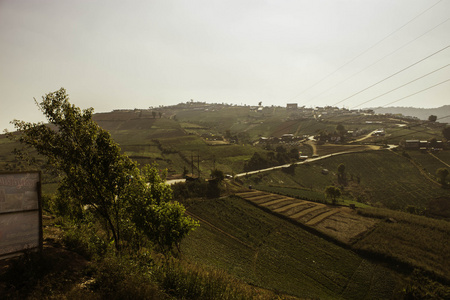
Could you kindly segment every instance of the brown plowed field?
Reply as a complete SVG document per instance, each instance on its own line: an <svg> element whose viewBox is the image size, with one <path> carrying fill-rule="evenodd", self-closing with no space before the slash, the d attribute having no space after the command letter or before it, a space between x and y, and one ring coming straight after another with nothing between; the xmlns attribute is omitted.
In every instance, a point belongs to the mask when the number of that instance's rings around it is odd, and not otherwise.
<svg viewBox="0 0 450 300"><path fill-rule="evenodd" d="M307 203L307 204L298 205L294 206L290 206L290 208L281 212L282 215L287 216L293 218L290 216L297 214L297 213L311 208L312 207L316 206L315 205L311 203Z"/></svg>
<svg viewBox="0 0 450 300"><path fill-rule="evenodd" d="M269 209L275 213L291 218L297 222L315 229L335 239L345 243L350 243L353 239L374 227L379 220L365 217L359 215L353 210L347 207L332 206L314 202L292 198L284 196L256 191L246 192L235 194L246 200Z"/></svg>
<svg viewBox="0 0 450 300"><path fill-rule="evenodd" d="M324 207L320 205L316 205L309 208L302 210L301 211L291 215L290 216L288 212L288 216L293 219L298 219L302 217L303 216L315 211L319 210L323 208Z"/></svg>
<svg viewBox="0 0 450 300"><path fill-rule="evenodd" d="M288 200L286 200L284 201L270 206L270 209L276 212L282 211L288 207L292 205L294 206L301 205L302 205L301 203Z"/></svg>
<svg viewBox="0 0 450 300"><path fill-rule="evenodd" d="M276 206L277 204L286 202L286 199L284 198L280 198L282 199L277 199L266 202L263 204L262 205L267 207L271 207L275 205Z"/></svg>
<svg viewBox="0 0 450 300"><path fill-rule="evenodd" d="M302 214L302 215L296 218L296 220L304 224L306 224L311 220L317 218L318 218L322 215L334 210L331 210L327 207L321 207L312 211L307 212L306 214Z"/></svg>
<svg viewBox="0 0 450 300"><path fill-rule="evenodd" d="M299 207L302 205L308 205L308 207L311 206L307 203L303 202L300 203L296 202L288 202L286 201L285 205L281 205L277 208L274 208L273 210L274 212L283 214L286 210L287 211L292 208L297 206Z"/></svg>
<svg viewBox="0 0 450 300"><path fill-rule="evenodd" d="M315 225L324 220L324 219L329 217L339 212L339 210L335 209L337 210L329 210L324 212L324 213L317 215L313 218L306 222L305 224L311 226Z"/></svg>
<svg viewBox="0 0 450 300"><path fill-rule="evenodd" d="M263 195L267 194L262 192L256 191L253 191L249 192L245 192L239 193L240 198L241 197L245 197L245 198L259 195Z"/></svg>
<svg viewBox="0 0 450 300"><path fill-rule="evenodd" d="M278 195L266 195L262 196L255 196L248 199L256 203L261 203L259 204L270 202L274 200L279 200L280 198L280 196Z"/></svg>

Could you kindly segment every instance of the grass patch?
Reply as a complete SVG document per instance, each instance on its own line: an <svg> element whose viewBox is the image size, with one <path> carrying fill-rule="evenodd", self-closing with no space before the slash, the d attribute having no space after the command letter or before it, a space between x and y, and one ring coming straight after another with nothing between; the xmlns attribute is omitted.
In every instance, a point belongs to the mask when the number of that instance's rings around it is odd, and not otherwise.
<svg viewBox="0 0 450 300"><path fill-rule="evenodd" d="M357 212L364 216L391 220L388 222L382 222L378 224L375 230L352 245L356 249L388 257L392 257L400 261L435 274L450 281L450 245L442 241L450 241L450 223L446 221L437 220L421 216L414 215L402 212L371 208L369 209L362 209Z"/></svg>
<svg viewBox="0 0 450 300"><path fill-rule="evenodd" d="M363 295L370 298L375 291L386 298L391 296L396 284L389 270L366 261L349 251L335 245L305 231L292 223L265 212L241 199L232 197L224 199L195 202L188 208L189 212L202 219L200 228L190 234L182 244L184 255L190 259L212 266L216 266L252 284L305 298L337 299L344 298L343 291L349 295ZM356 278L353 274L358 271L366 275Z"/></svg>
<svg viewBox="0 0 450 300"><path fill-rule="evenodd" d="M334 156L321 160L294 166L296 171L292 174L278 170L247 176L241 178L246 185L252 184L264 190L280 193L286 192L290 195L294 195L293 187L299 187L297 194L313 199L314 193L310 198L302 191L306 188L316 193L317 198L322 194L326 187L330 185L340 186L343 190L343 199L352 200L370 205L382 206L393 209L402 210L411 205L421 208L426 210L431 200L448 195L448 191L427 179L420 170L406 158L386 150L346 154ZM347 185L341 185L337 177L337 168L342 162L345 166ZM328 170L327 174L322 173L324 169ZM271 185L278 186L276 191Z"/></svg>

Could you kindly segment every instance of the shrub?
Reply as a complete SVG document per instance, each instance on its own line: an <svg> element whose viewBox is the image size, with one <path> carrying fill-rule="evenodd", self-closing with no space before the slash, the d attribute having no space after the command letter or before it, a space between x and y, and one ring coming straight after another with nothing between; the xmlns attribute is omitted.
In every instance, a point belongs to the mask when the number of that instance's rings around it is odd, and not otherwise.
<svg viewBox="0 0 450 300"><path fill-rule="evenodd" d="M68 227L64 230L64 234L62 238L62 241L67 248L79 254L88 259L90 259L103 256L107 251L108 245L104 241L104 239L100 238L93 229L92 223L88 224L84 224L77 225L73 225Z"/></svg>
<svg viewBox="0 0 450 300"><path fill-rule="evenodd" d="M90 288L96 293L100 295L101 299L156 299L167 299L163 292L161 292L157 284L152 279L150 275L149 269L138 264L127 256L120 257L112 254L97 264L93 272L94 280Z"/></svg>

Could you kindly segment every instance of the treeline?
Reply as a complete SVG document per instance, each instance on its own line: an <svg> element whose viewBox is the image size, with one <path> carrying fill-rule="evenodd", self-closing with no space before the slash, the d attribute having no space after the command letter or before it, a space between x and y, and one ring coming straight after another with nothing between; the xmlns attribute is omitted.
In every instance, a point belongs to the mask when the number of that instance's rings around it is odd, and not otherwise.
<svg viewBox="0 0 450 300"><path fill-rule="evenodd" d="M287 164L298 160L299 156L298 149L294 148L288 150L283 146L279 145L274 151L270 151L266 153L256 152L253 155L250 160L246 161L244 165L244 172L254 171L256 170L268 168L279 165Z"/></svg>

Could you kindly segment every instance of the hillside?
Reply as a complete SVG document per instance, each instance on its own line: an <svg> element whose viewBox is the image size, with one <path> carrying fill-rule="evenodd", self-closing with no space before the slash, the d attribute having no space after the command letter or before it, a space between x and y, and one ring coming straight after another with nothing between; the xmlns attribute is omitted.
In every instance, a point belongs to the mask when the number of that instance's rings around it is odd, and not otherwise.
<svg viewBox="0 0 450 300"><path fill-rule="evenodd" d="M221 268L234 275L256 285L305 298L335 299L392 298L398 284L395 274L387 268L364 259L351 252L312 234L287 221L266 213L241 199L233 197L208 201L193 202L188 208L189 213L200 220L202 226L190 235L182 244L184 255L197 262Z"/></svg>
<svg viewBox="0 0 450 300"><path fill-rule="evenodd" d="M380 114L401 114L404 116L409 116L418 118L422 120L428 120L429 115L433 115L437 116L439 122L448 123L450 122L450 105L446 105L436 108L425 108L403 107L391 107L373 108L374 112Z"/></svg>
<svg viewBox="0 0 450 300"><path fill-rule="evenodd" d="M233 190L222 190L224 196L217 198L202 196L180 199L187 207L187 213L201 222L201 226L182 242L182 253L187 262L229 273L242 282L273 291L305 298L333 299L392 298L402 293L401 289L409 284L414 268L441 283L448 283L448 246L440 241L449 239L448 221L429 218L449 219L448 190L437 182L436 170L450 166L449 150L430 152L415 150L393 149L392 144L402 143L406 139L441 139L442 124L329 108L290 111L280 107L255 107L188 103L175 106L143 110L126 110L94 115L94 120L110 133L125 154L142 165L157 163L160 169L167 169L169 178L181 178L185 175L199 175L203 188L207 187L212 169L217 169L229 175L222 189L233 184ZM0 167L11 172L30 168L11 153L18 144L2 136L0 140ZM338 186L343 194L336 207L329 205L323 190L330 185ZM50 172L44 172L43 192L48 196L54 192L58 179ZM345 174L337 176L339 164L345 165ZM242 192L248 185L259 191ZM272 170L260 170L281 165L285 166ZM338 126L345 127L345 131L338 133ZM299 154L309 157L299 161Z"/></svg>
<svg viewBox="0 0 450 300"><path fill-rule="evenodd" d="M340 245L345 245L367 257L381 257L389 261L394 260L412 268L419 267L439 276L445 280L450 280L450 265L448 260L449 246L440 242L450 238L450 224L448 223L406 213L394 212L387 210L367 208L353 209L343 206L328 205L284 196L256 191L250 191L236 194L240 197L266 211L283 218L289 220L305 229L335 242Z"/></svg>
<svg viewBox="0 0 450 300"><path fill-rule="evenodd" d="M241 178L247 185L251 184L258 189L290 195L305 199L311 199L317 201L325 201L324 189L330 185L342 186L343 199L365 204L393 209L404 209L408 206L414 206L420 209L433 209L432 204L434 199L448 196L448 190L443 188L435 181L434 176L437 168L446 167L442 162L434 159L435 164L428 163L429 172L424 172L420 165L393 151L382 150L339 155L316 161L298 165L291 169L283 169L265 173L256 174ZM337 169L340 164L345 164L346 180L344 183L338 181ZM435 154L448 162L448 152ZM329 170L327 174L322 173L324 169Z"/></svg>

